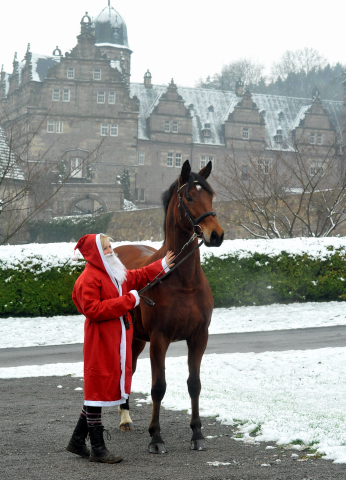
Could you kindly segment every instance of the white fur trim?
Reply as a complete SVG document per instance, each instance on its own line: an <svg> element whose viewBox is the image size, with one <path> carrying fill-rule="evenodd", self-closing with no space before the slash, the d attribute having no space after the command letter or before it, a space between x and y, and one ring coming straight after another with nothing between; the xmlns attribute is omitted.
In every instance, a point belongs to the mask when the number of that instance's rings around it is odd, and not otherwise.
<svg viewBox="0 0 346 480"><path fill-rule="evenodd" d="M162 260L162 267L164 270L166 274L170 269L167 265L165 257Z"/></svg>
<svg viewBox="0 0 346 480"><path fill-rule="evenodd" d="M121 400L113 402L100 402L100 405L92 404L95 406L108 406L120 404L125 402L129 395L125 393L125 373L126 351L126 332L123 317L120 317L121 326L122 330L120 346L120 357L121 375L120 382ZM111 270L105 257L103 251L100 238L100 234L96 234L96 244L102 261L106 271L108 274L112 282L119 292L119 296L122 296L122 289L121 284L117 285L113 276Z"/></svg>
<svg viewBox="0 0 346 480"><path fill-rule="evenodd" d="M130 395L126 394L126 397L119 400L113 401L89 401L85 400L84 403L85 405L90 406L97 406L101 407L119 405L125 403L129 396Z"/></svg>
<svg viewBox="0 0 346 480"><path fill-rule="evenodd" d="M140 300L137 290L130 290L130 292L128 293L130 293L135 297L136 301L135 307L138 306L139 302L140 302Z"/></svg>

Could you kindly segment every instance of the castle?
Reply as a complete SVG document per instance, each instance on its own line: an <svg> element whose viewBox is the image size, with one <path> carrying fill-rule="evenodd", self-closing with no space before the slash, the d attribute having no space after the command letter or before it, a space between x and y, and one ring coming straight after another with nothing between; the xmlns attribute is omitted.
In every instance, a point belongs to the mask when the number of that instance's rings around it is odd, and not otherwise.
<svg viewBox="0 0 346 480"><path fill-rule="evenodd" d="M236 154L242 174L246 177L249 144L259 152L265 168L269 168L275 151L287 148L286 139L294 137L314 146L314 150L334 148L335 153L342 152L342 135L346 118L346 92L344 102L322 100L316 91L311 99L284 97L252 93L244 89L243 83L239 80L234 92L176 86L173 79L166 85L155 85L149 70L144 74L143 83L131 83L131 53L128 41L126 23L119 13L109 3L93 21L87 13L82 18L76 46L64 55L57 46L51 56L32 53L29 45L22 63L15 54L12 74L1 71L1 106L6 115L2 123L7 135L13 126L19 127L18 144L24 144L31 132L35 134L35 140L27 151L29 161L36 161L45 151L45 161L59 161L64 172L71 173L71 178L63 186L52 204L51 215L55 216L120 210L123 204L123 191L118 178L127 169L131 179L131 195L134 202L144 206L159 205L161 193L176 179L183 162L189 159L195 172L212 160L216 173L227 155ZM311 158L310 168L314 168L317 159Z"/></svg>

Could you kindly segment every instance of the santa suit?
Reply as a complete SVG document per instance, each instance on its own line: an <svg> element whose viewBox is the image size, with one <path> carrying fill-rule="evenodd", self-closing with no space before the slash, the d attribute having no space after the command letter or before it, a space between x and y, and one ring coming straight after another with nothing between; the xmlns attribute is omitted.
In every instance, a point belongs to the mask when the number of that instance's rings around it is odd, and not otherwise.
<svg viewBox="0 0 346 480"><path fill-rule="evenodd" d="M138 290L142 288L164 269L167 267L165 259L159 260L150 265L137 270L128 270L125 281L121 285L115 281L103 252L99 235L92 234L83 236L76 246L87 262L85 269L76 282L72 294L72 298L78 310L86 317L84 329L84 391L85 405L102 407L124 403L130 394L132 375L132 353L131 349L133 332L132 324L126 331L123 317L128 311L135 307L138 300L136 292L130 294L130 290Z"/></svg>

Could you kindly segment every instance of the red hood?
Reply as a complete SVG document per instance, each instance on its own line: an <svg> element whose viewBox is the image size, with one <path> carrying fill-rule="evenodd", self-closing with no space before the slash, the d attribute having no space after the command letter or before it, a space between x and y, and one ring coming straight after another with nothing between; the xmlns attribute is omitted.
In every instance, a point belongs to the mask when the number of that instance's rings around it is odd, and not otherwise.
<svg viewBox="0 0 346 480"><path fill-rule="evenodd" d="M97 268L102 270L107 273L103 262L101 258L100 253L96 241L97 234L89 234L80 238L76 246L75 245L75 250L78 249L86 261Z"/></svg>

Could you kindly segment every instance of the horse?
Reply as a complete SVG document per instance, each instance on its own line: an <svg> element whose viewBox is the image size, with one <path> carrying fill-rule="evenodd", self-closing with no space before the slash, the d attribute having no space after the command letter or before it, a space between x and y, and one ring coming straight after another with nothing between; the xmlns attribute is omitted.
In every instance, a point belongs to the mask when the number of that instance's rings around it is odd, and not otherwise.
<svg viewBox="0 0 346 480"><path fill-rule="evenodd" d="M114 249L120 259L128 269L139 268L165 256L168 250L172 250L176 255L183 250L182 254L187 259L159 283L147 291L155 305L150 307L141 299L140 304L135 310L135 320L133 325L132 364L134 374L138 357L145 347L146 342L150 342L150 355L152 378L151 396L152 400L152 417L148 429L151 439L149 446L149 453L166 453L166 447L161 435L159 414L161 402L166 392L165 367L165 356L170 343L183 340L187 341L189 375L187 381L188 390L191 400L192 411L190 425L192 431L191 450L206 450L206 444L201 429L201 421L199 413L199 397L201 389L200 374L201 360L207 345L208 333L213 307L213 299L211 290L200 263L200 255L197 245L200 237L208 248L222 245L224 233L212 209L213 190L207 181L212 169L211 161L197 173L192 173L190 164L187 159L183 165L178 179L163 193L162 198L165 216L164 223L165 240L159 251L145 245L125 245ZM131 429L131 419L129 415L129 401L119 407L121 416L120 429L125 430Z"/></svg>

